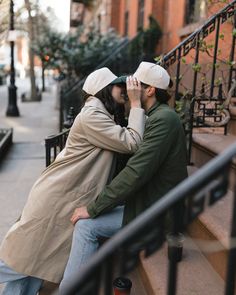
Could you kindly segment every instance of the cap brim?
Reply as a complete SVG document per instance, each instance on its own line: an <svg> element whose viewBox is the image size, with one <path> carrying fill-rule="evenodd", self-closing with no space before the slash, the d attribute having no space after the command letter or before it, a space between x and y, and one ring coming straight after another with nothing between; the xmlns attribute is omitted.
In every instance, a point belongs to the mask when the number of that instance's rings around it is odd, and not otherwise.
<svg viewBox="0 0 236 295"><path fill-rule="evenodd" d="M126 79L127 77L128 76L124 75L122 76L121 76L112 81L110 84L117 84L126 83Z"/></svg>

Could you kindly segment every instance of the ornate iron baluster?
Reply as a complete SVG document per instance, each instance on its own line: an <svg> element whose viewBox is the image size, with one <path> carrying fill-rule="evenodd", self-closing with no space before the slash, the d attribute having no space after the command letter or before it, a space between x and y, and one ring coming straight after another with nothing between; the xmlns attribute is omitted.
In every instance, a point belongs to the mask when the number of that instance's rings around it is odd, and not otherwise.
<svg viewBox="0 0 236 295"><path fill-rule="evenodd" d="M236 186L234 189L233 214L231 223L232 229L231 227L230 242L230 248L228 256L227 276L226 281L226 289L225 294L228 295L233 295L235 294L234 289L235 291L235 284L236 264L236 249L235 245L236 235Z"/></svg>
<svg viewBox="0 0 236 295"><path fill-rule="evenodd" d="M217 18L217 23L215 39L214 52L213 63L212 74L211 81L210 94L210 98L214 97L213 96L214 89L215 85L215 76L216 64L218 48L219 35L220 25L220 17Z"/></svg>
<svg viewBox="0 0 236 295"><path fill-rule="evenodd" d="M190 106L190 123L189 121L190 127L189 125L190 131L189 138L188 155L188 161L190 164L191 160L191 156L192 140L193 125L194 115L194 113L195 97L196 93L197 77L198 72L196 71L194 71L193 89L192 96L192 100ZM195 64L198 64L199 58L199 49L200 35L198 32L196 40Z"/></svg>
<svg viewBox="0 0 236 295"><path fill-rule="evenodd" d="M234 12L234 25L232 35L232 43L230 55L230 62L233 62L234 60L235 43L236 37L236 9ZM228 92L230 90L232 81L233 66L231 64L229 74L228 88Z"/></svg>

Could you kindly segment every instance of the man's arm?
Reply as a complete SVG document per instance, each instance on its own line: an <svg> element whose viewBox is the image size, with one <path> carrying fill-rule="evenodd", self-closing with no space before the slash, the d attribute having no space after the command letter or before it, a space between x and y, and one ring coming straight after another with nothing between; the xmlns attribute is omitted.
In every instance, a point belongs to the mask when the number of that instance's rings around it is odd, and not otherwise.
<svg viewBox="0 0 236 295"><path fill-rule="evenodd" d="M94 218L104 212L113 208L134 194L141 187L145 185L162 164L168 154L173 140L175 136L175 128L169 119L163 116L162 116L153 122L148 122L148 126L146 128L143 142L140 146L138 150L128 162L126 166L98 196L98 197L87 206L87 212L90 217Z"/></svg>

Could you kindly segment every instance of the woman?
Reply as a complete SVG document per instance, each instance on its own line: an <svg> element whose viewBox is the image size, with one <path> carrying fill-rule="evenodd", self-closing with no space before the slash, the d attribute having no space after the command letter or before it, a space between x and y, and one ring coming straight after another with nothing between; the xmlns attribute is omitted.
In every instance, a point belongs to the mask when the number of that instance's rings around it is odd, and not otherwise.
<svg viewBox="0 0 236 295"><path fill-rule="evenodd" d="M112 176L114 152L127 153L132 153L137 150L138 146L142 139L144 128L145 115L140 103L141 89L140 83L131 77L127 79L127 89L130 100L131 109L127 129L116 124L113 117L117 104L124 104L125 100L122 94L122 88L115 82L120 83L119 79L107 68L102 68L90 74L85 81L83 89L87 94L86 102L80 113L76 118L69 135L64 150L58 155L56 159L42 174L33 186L21 217L19 221L14 224L7 234L0 248L0 283L7 282L3 295L15 294L36 295L44 279L56 283L60 282L69 254L73 229L70 219L74 208L86 205L92 199L96 197Z"/></svg>

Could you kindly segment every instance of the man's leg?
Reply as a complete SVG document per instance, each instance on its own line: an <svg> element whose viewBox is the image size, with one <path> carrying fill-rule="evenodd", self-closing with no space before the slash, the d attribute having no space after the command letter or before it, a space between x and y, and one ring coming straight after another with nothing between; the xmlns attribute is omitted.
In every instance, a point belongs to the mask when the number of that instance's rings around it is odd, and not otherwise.
<svg viewBox="0 0 236 295"><path fill-rule="evenodd" d="M21 274L18 273L9 267L2 261L0 259L0 283L6 283L6 284L1 294L2 295L36 295L38 292L41 286L42 286L43 280L38 278L28 276Z"/></svg>
<svg viewBox="0 0 236 295"><path fill-rule="evenodd" d="M113 210L94 219L82 219L77 222L74 229L73 236L72 245L70 254L68 262L64 274L63 279L60 285L60 291L64 291L66 287L69 286L74 275L79 272L81 268L90 258L97 250L99 245L98 238L101 237L110 237L113 235L121 228L123 215L123 206L120 206L113 209Z"/></svg>

